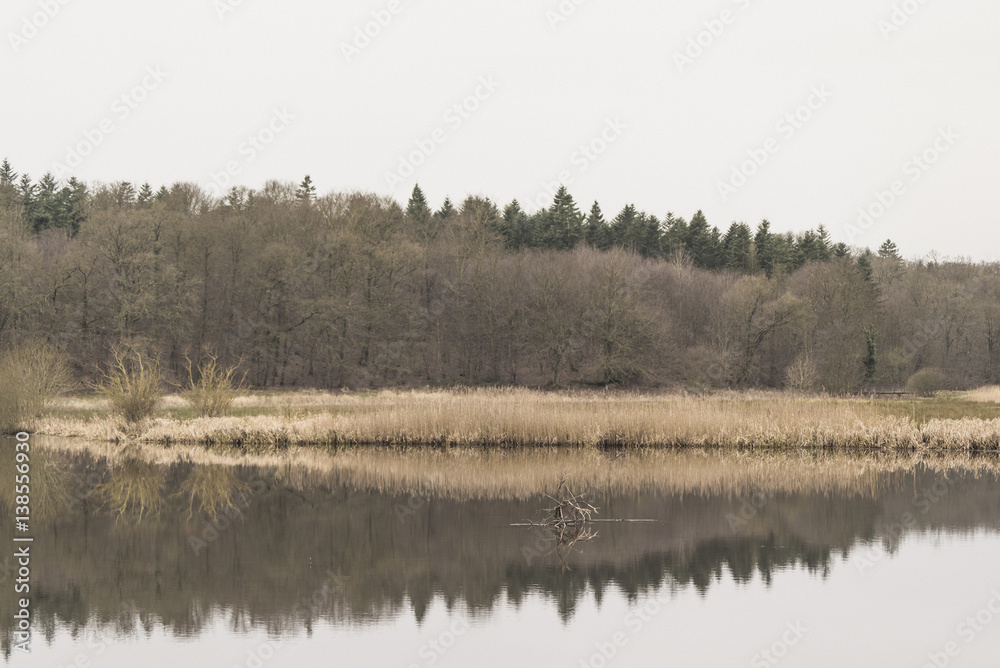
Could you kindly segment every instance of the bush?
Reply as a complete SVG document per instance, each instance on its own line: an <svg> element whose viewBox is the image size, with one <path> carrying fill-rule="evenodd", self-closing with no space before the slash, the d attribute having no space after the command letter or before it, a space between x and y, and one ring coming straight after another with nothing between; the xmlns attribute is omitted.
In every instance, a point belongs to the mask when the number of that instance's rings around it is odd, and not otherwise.
<svg viewBox="0 0 1000 668"><path fill-rule="evenodd" d="M189 378L188 388L181 395L190 402L201 417L218 417L226 415L234 400L242 389L245 376L234 382L238 367L234 366L224 368L219 365L215 357L211 357L208 362L201 364L198 368L198 380L194 381L194 374L190 360L187 367Z"/></svg>
<svg viewBox="0 0 1000 668"><path fill-rule="evenodd" d="M807 391L811 390L815 387L818 377L818 373L816 365L808 353L804 353L797 356L793 362L789 366L786 371L786 383L789 388L798 391Z"/></svg>
<svg viewBox="0 0 1000 668"><path fill-rule="evenodd" d="M922 369L911 375L906 384L906 391L921 397L932 397L937 392L947 389L950 385L950 381L947 375L941 369L929 367Z"/></svg>
<svg viewBox="0 0 1000 668"><path fill-rule="evenodd" d="M162 394L160 386L160 368L158 359L147 359L137 352L124 353L114 350L115 361L111 368L104 374L104 379L98 386L98 391L110 400L113 410L130 425L136 425L151 417Z"/></svg>
<svg viewBox="0 0 1000 668"><path fill-rule="evenodd" d="M47 403L74 387L66 356L43 343L29 342L16 346L0 355L0 433L8 434L30 429L35 419L41 415Z"/></svg>

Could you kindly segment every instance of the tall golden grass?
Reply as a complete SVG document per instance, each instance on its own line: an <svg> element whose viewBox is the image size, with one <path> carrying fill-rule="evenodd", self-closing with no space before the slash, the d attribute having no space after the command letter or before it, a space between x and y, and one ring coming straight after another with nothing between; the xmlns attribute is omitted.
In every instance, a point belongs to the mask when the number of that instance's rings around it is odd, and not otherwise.
<svg viewBox="0 0 1000 668"><path fill-rule="evenodd" d="M54 417L40 421L38 433L107 441L135 440L165 444L229 445L249 450L281 449L296 445L356 446L361 444L398 446L415 445L498 447L530 446L619 447L861 448L892 449L948 448L990 450L1000 448L1000 420L966 419L933 419L919 425L909 417L888 414L878 401L753 392L707 396L605 393L601 392L556 393L517 389L474 389L457 391L385 391L364 395L309 394L269 396L258 400L268 404L271 414L242 417L194 418L161 417L149 421L138 436L123 433L123 428L111 418ZM285 409L306 404L314 410L300 413ZM234 403L250 407L253 397L242 397Z"/></svg>
<svg viewBox="0 0 1000 668"><path fill-rule="evenodd" d="M985 403L1000 403L1000 386L986 386L970 391L966 394L966 398L970 400Z"/></svg>

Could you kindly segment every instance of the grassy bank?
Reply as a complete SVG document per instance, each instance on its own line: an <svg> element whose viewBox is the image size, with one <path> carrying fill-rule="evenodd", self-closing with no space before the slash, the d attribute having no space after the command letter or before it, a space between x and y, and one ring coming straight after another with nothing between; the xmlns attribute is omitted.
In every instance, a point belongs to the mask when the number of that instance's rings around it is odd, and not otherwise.
<svg viewBox="0 0 1000 668"><path fill-rule="evenodd" d="M363 444L394 446L413 445L501 447L533 446L618 447L841 447L846 448L1000 450L1000 404L993 400L992 390L935 399L858 399L755 392L730 392L707 396L589 392L556 393L519 389L476 389L457 391L387 391L360 394L300 393L249 394L237 398L229 417L201 418L179 396L162 399L158 416L138 426L127 427L112 415L104 400L80 397L62 400L36 424L35 433L100 441L230 446L250 450L280 449L295 445L353 446Z"/></svg>

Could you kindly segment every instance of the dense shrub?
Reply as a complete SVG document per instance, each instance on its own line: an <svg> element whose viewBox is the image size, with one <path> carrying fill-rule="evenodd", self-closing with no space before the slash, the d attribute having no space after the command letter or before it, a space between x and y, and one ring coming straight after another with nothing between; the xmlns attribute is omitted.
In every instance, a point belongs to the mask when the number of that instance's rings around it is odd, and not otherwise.
<svg viewBox="0 0 1000 668"><path fill-rule="evenodd" d="M194 379L195 374L191 363L188 361L188 387L183 393L183 397L188 400L201 417L218 417L226 415L243 386L244 377L235 380L239 368L235 366L224 367L219 364L216 358L213 357L198 367L198 381Z"/></svg>
<svg viewBox="0 0 1000 668"><path fill-rule="evenodd" d="M13 433L20 430L29 430L36 418L40 416L48 402L71 389L73 385L72 378L65 356L47 345L35 342L27 342L0 354L0 433Z"/></svg>
<svg viewBox="0 0 1000 668"><path fill-rule="evenodd" d="M932 397L936 392L948 389L950 385L950 381L947 375L941 370L937 368L924 368L913 374L908 380L906 386L907 391L921 397Z"/></svg>
<svg viewBox="0 0 1000 668"><path fill-rule="evenodd" d="M114 411L130 425L138 424L152 416L161 396L159 360L152 358L145 358L138 352L125 352L115 351L115 362L105 374L97 389L110 400Z"/></svg>

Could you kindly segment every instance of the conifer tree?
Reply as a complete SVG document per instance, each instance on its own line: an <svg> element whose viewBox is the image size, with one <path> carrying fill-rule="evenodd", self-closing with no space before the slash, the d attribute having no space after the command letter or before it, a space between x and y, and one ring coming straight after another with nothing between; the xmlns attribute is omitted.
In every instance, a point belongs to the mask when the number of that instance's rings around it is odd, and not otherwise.
<svg viewBox="0 0 1000 668"><path fill-rule="evenodd" d="M532 246L530 219L516 199L505 207L499 225L499 230L506 248L513 250Z"/></svg>
<svg viewBox="0 0 1000 668"><path fill-rule="evenodd" d="M897 245L888 238L878 249L878 253L879 257L896 260L901 260Z"/></svg>
<svg viewBox="0 0 1000 668"><path fill-rule="evenodd" d="M310 203L315 199L316 189L310 176L306 175L296 191L296 196L299 201L306 204Z"/></svg>
<svg viewBox="0 0 1000 668"><path fill-rule="evenodd" d="M573 248L583 239L583 217L565 186L560 186L555 196L553 203L542 219L542 228L540 232L540 242L543 247L559 250L568 250Z"/></svg>
<svg viewBox="0 0 1000 668"><path fill-rule="evenodd" d="M608 250L611 246L610 230L604 218L601 208L596 200L593 204L584 224L585 230L585 240L589 246L602 250Z"/></svg>
<svg viewBox="0 0 1000 668"><path fill-rule="evenodd" d="M458 213L447 195L442 206L434 215L441 221L445 221Z"/></svg>
<svg viewBox="0 0 1000 668"><path fill-rule="evenodd" d="M142 208L148 208L151 204L155 196L150 184L148 182L144 182L140 188L138 195L138 205Z"/></svg>

